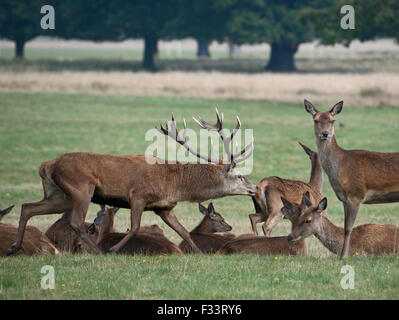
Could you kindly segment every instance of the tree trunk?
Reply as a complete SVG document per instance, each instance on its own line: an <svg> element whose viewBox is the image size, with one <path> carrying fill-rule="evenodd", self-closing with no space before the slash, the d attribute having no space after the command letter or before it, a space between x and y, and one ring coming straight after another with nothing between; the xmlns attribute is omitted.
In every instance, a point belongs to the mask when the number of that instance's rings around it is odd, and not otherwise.
<svg viewBox="0 0 399 320"><path fill-rule="evenodd" d="M197 57L210 57L209 44L209 43L210 42L206 41L197 40Z"/></svg>
<svg viewBox="0 0 399 320"><path fill-rule="evenodd" d="M23 59L24 57L24 52L25 40L20 39L16 39L18 40L15 40L15 59Z"/></svg>
<svg viewBox="0 0 399 320"><path fill-rule="evenodd" d="M279 72L291 72L296 70L294 60L294 56L297 51L298 47L298 43L271 43L271 53L269 61L266 67L266 71Z"/></svg>
<svg viewBox="0 0 399 320"><path fill-rule="evenodd" d="M150 71L154 71L155 69L154 58L157 52L157 44L158 40L156 37L152 36L146 36L144 39L144 52L142 65L143 69Z"/></svg>

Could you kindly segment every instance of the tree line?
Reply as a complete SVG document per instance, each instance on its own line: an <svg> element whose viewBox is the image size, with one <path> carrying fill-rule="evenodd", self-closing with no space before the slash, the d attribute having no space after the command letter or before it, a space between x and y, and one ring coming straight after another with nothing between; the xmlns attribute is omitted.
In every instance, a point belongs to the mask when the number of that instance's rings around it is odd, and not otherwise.
<svg viewBox="0 0 399 320"><path fill-rule="evenodd" d="M300 44L319 38L323 44L342 43L348 45L353 39L369 40L379 37L391 37L399 39L399 2L395 0L73 0L0 0L0 37L15 41L15 57L23 58L25 43L40 35L52 36L67 39L75 39L99 41L120 41L140 38L144 40L142 67L147 70L155 70L154 57L158 50L158 40L180 39L190 37L198 41L198 54L209 54L208 46L211 41L229 41L236 44L270 43L271 49L270 58L265 68L269 71L295 71L294 56ZM55 10L56 29L52 30L43 30L40 26L41 15L40 8L45 5L52 5ZM340 22L342 15L339 10L345 5L353 6L355 13L355 29L341 29Z"/></svg>

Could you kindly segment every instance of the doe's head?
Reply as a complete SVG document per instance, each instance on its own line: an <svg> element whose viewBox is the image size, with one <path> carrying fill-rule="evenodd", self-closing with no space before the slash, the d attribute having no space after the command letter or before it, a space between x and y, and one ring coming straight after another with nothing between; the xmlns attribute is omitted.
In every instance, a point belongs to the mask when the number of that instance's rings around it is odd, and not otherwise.
<svg viewBox="0 0 399 320"><path fill-rule="evenodd" d="M214 207L212 203L209 204L207 208L200 203L199 204L199 210L203 215L204 213L204 219L201 224L205 222L206 220L207 224L207 227L211 229L206 231L210 233L219 232L228 232L232 230L232 228L225 220L220 213L215 212L215 211Z"/></svg>
<svg viewBox="0 0 399 320"><path fill-rule="evenodd" d="M326 141L330 140L334 135L334 121L335 123L334 117L342 111L343 101L341 101L334 105L330 111L326 112L321 112L316 109L310 102L305 99L304 103L306 111L312 115L314 122L314 131L317 141Z"/></svg>
<svg viewBox="0 0 399 320"><path fill-rule="evenodd" d="M309 200L309 193L307 192L303 194L301 205L293 204L281 196L281 199L284 206L281 210L284 216L290 220L292 225L291 232L286 238L290 241L298 241L305 238L310 236L320 231L321 225L322 216L322 212L327 209L327 198L324 197L315 207Z"/></svg>

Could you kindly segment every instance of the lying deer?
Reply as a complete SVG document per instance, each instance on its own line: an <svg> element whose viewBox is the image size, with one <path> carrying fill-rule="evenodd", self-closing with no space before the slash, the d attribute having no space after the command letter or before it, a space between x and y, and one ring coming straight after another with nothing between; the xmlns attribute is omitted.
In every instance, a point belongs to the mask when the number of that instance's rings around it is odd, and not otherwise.
<svg viewBox="0 0 399 320"><path fill-rule="evenodd" d="M119 156L78 152L64 154L55 159L44 162L39 169L39 174L42 180L44 199L38 202L22 204L22 206L16 242L7 250L6 255L12 254L21 248L27 222L32 216L66 212L72 209L70 224L72 228L94 253L102 252L87 233L84 222L90 202L131 209L131 230L111 248L109 252L117 252L133 237L138 233L143 211L148 210L154 211L158 215L174 230L193 247L193 252L201 252L192 240L188 232L179 222L173 212L173 208L181 201L198 202L233 195L254 195L257 187L249 182L235 167L236 163L243 161L251 155L253 150L253 142L237 153L231 152L231 141L240 128L241 124L238 118L236 127L229 137L223 132L223 118L217 113L217 122L214 126L201 119L194 119L202 128L218 132L223 142L225 153L229 156L227 162L212 158L212 155L203 155L198 153L187 144L186 125L185 120L183 135L179 135L173 115L170 124L157 130L172 138L195 156L208 162L207 164L191 163L173 163L151 156Z"/></svg>
<svg viewBox="0 0 399 320"><path fill-rule="evenodd" d="M284 214L292 223L292 229L290 235L286 238L294 243L297 241L302 241L308 236L315 235L327 249L336 254L340 254L344 240L344 229L334 225L329 219L325 211L327 207L327 200L325 197L314 207L308 197L308 193L303 195L306 200L306 206L298 206L282 198L284 205L282 210ZM364 254L368 255L373 254L382 254L399 253L399 227L389 224L365 224L354 228L350 239L349 254L353 255Z"/></svg>
<svg viewBox="0 0 399 320"><path fill-rule="evenodd" d="M226 242L230 241L236 237L231 234L214 234L217 232L228 232L232 230L232 228L224 219L219 213L215 212L214 208L212 203L210 203L207 208L201 204L199 204L199 210L204 216L199 225L194 228L190 233L191 238L200 250L204 253L214 253L222 247ZM186 241L182 241L179 245L179 248L185 253L192 253L192 250L190 246Z"/></svg>
<svg viewBox="0 0 399 320"><path fill-rule="evenodd" d="M141 227L137 235L126 243L126 245L118 252L125 254L143 254L147 255L170 254L182 254L181 250L172 242L165 237L162 230L156 225ZM114 224L114 218L116 213L119 208L107 208L104 212L100 211L95 220L94 223L99 229L99 234L97 239L97 243L100 249L106 252L126 235L126 233L122 233L116 232L113 226Z"/></svg>
<svg viewBox="0 0 399 320"><path fill-rule="evenodd" d="M90 248L78 237L75 231L71 228L70 223L70 219L72 211L68 209L68 211L64 213L62 217L49 227L45 234L49 239L61 252L80 253L85 253L90 252ZM98 227L92 224L85 222L85 227L86 231L91 237L95 241L98 236ZM103 204L101 207L101 211L105 211L105 207Z"/></svg>
<svg viewBox="0 0 399 320"><path fill-rule="evenodd" d="M50 242L48 238L35 227L29 225L26 229L26 233L25 238L22 244L21 250L18 254L25 255L50 254L58 254L57 248ZM17 227L13 225L4 223L0 223L0 250L4 253L6 249L11 245L15 238L17 234ZM0 211L0 220L11 211L14 205L4 210Z"/></svg>
<svg viewBox="0 0 399 320"><path fill-rule="evenodd" d="M243 235L225 244L217 253L222 254L249 254L270 255L274 254L279 255L289 255L300 256L307 255L307 244L305 239L295 242L288 241L286 237L271 237L251 235L253 236Z"/></svg>
<svg viewBox="0 0 399 320"><path fill-rule="evenodd" d="M310 158L311 162L311 172L309 184L301 181L285 179L274 176L265 178L258 183L256 195L253 198L256 213L249 216L253 233L258 235L256 224L264 221L262 229L265 236L269 237L273 229L283 217L281 210L283 205L280 198L283 197L294 203L300 203L303 192L309 191L313 201L319 201L322 197L322 190L323 178L322 169L317 154L303 144L299 143Z"/></svg>
<svg viewBox="0 0 399 320"><path fill-rule="evenodd" d="M399 153L384 153L361 150L343 150L337 143L334 133L334 117L341 112L343 105L343 101L337 103L329 112L319 112L308 100L304 101L306 111L312 115L314 122L314 130L321 166L328 176L331 185L338 199L343 203L345 216L344 231L344 241L341 253L341 259L346 258L349 253L350 238L356 217L361 204L371 204L395 202L399 202Z"/></svg>

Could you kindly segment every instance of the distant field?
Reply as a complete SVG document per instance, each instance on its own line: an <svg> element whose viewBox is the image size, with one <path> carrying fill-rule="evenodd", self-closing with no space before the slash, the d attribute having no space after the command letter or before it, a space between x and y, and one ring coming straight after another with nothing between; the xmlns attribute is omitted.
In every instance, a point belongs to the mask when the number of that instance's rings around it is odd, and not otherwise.
<svg viewBox="0 0 399 320"><path fill-rule="evenodd" d="M310 161L298 144L298 140L315 150L311 118L305 111L300 101L294 104L273 102L263 100L211 99L188 97L168 97L92 94L0 92L0 209L16 203L16 208L4 221L17 224L22 203L40 200L42 196L38 167L42 162L67 152L81 151L116 154L143 154L148 144L144 139L146 130L166 121L173 110L180 127L183 117L187 119L199 114L213 122L215 117L214 110L216 106L224 112L226 126L233 127L236 114L240 116L244 128L253 128L255 141L254 170L247 178L256 183L263 177L272 175L308 181L310 169ZM240 255L236 256L184 256L136 257L96 255L44 257L20 257L0 258L0 299L267 299L399 299L399 258L395 256L365 257L352 257L343 262L323 247L314 236L308 240L309 256L301 258L274 256L269 257ZM381 106L377 108L358 108L348 103L337 118L337 140L343 148L361 148L379 151L398 151L399 131L399 108ZM216 208L232 226L235 234L248 233L250 229L248 214L253 212L251 198L237 195L213 201ZM362 206L356 224L375 223L390 223L399 225L399 212L397 204ZM174 211L186 229L192 229L202 218L195 204L180 203ZM343 209L325 178L324 193L329 199L328 214L335 224L343 226ZM46 264L53 265L56 271L56 290L49 292L40 289L40 267ZM343 290L340 286L340 268L347 263L356 271L355 290ZM142 225L157 223L171 240L178 243L181 239L153 213L148 212L143 215ZM44 231L59 217L52 215L32 218L30 223ZM125 230L129 225L129 212L121 209L116 218L116 229ZM274 231L273 235L288 235L290 228L289 221L283 220ZM88 222L94 218L98 206L92 205L87 216ZM190 119L187 126L196 129L194 122Z"/></svg>

